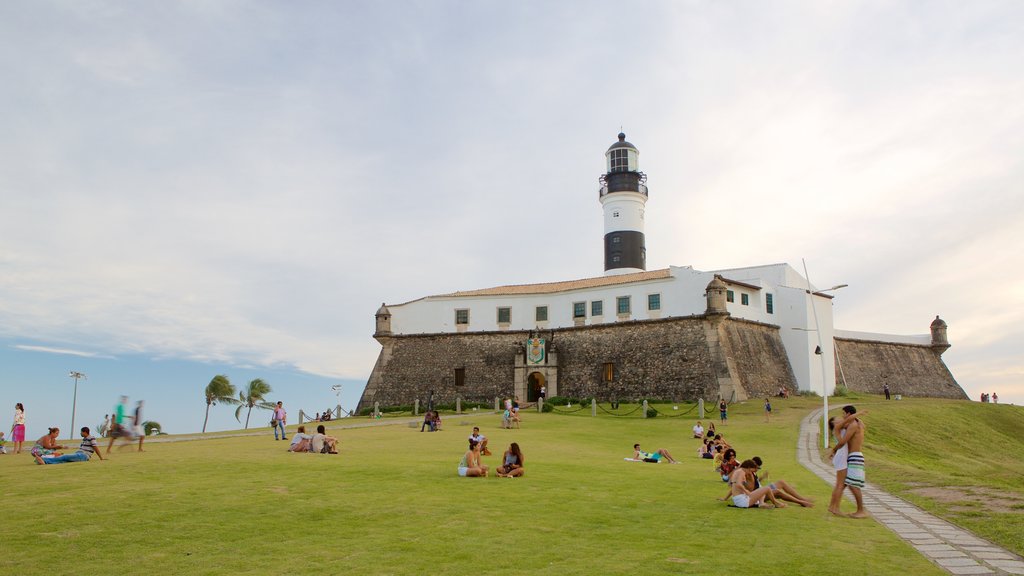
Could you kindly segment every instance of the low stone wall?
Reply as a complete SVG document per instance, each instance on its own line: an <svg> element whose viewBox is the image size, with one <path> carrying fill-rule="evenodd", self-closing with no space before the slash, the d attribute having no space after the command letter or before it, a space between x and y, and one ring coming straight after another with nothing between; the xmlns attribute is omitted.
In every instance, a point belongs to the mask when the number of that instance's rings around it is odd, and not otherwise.
<svg viewBox="0 0 1024 576"><path fill-rule="evenodd" d="M838 354L836 382L842 384L844 375L847 387L852 391L876 394L882 394L884 385L888 384L891 394L913 397L930 397L964 399L969 398L941 359L940 350L929 346L836 338L835 342Z"/></svg>

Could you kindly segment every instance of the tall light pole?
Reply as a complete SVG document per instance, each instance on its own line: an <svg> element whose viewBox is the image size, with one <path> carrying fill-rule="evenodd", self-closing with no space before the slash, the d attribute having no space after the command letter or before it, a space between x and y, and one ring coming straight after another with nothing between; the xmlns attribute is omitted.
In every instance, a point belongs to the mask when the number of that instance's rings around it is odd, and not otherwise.
<svg viewBox="0 0 1024 576"><path fill-rule="evenodd" d="M87 379L87 376L83 373L75 371L69 371L69 377L72 377L75 381L73 401L72 419L71 420L70 438L75 438L75 417L77 397L77 385L79 379Z"/></svg>
<svg viewBox="0 0 1024 576"><path fill-rule="evenodd" d="M814 300L814 296L826 292L833 291L848 286L847 284L837 285L827 289L818 291L812 290L805 260L802 260L807 286L806 292L809 298L815 323L815 331L817 332L818 344L814 352L820 359L822 374L823 393L822 436L823 449L828 449L829 445L828 425L827 424L829 407L828 403L827 384L827 372L823 352L823 340L815 304Z"/></svg>

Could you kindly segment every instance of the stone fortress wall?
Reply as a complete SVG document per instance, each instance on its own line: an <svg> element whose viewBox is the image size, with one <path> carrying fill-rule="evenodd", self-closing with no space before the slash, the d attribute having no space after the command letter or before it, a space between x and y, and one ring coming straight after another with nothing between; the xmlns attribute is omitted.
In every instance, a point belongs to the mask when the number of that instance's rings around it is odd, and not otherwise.
<svg viewBox="0 0 1024 576"><path fill-rule="evenodd" d="M796 383L776 327L727 317L695 316L561 329L542 333L547 340L548 362L557 364L557 395L608 400L668 399L681 401L701 399L716 401L720 393L731 399L744 399L748 396L774 395L782 386L795 393ZM522 362L523 345L531 334L511 331L450 334L399 335L379 338L384 346L359 404L360 410L379 402L381 406L409 405L417 398L424 402L432 389L434 402L449 403L456 399L487 401L515 394L513 386L516 364ZM465 369L464 385L456 386L454 369ZM605 379L606 365L613 366L611 381Z"/></svg>
<svg viewBox="0 0 1024 576"><path fill-rule="evenodd" d="M941 352L932 346L849 339L836 337L835 342L839 359L835 378L838 385L844 382L851 391L875 394L883 394L884 385L888 384L891 394L915 397L929 397L959 399L969 399L940 357Z"/></svg>
<svg viewBox="0 0 1024 576"><path fill-rule="evenodd" d="M383 346L358 407L409 405L417 399L424 403L432 390L435 403L451 403L457 399L491 402L495 397L524 396L515 387L517 371L545 370L558 376L548 383L549 395L629 401L646 398L684 401L728 399L732 401L774 396L781 387L796 393L797 385L777 326L736 319L709 311L706 315L559 329L538 334L547 342L547 357L543 366L525 366L524 345L531 334L525 331L478 332L411 335L377 334ZM933 324L932 345L921 345L840 338L835 339L838 355L836 383L844 383L853 391L881 394L886 382L893 394L918 397L968 398L941 359L941 353L949 347L945 339L945 323ZM458 387L455 376L455 368L464 369L464 383ZM613 365L611 381L606 379L607 364Z"/></svg>

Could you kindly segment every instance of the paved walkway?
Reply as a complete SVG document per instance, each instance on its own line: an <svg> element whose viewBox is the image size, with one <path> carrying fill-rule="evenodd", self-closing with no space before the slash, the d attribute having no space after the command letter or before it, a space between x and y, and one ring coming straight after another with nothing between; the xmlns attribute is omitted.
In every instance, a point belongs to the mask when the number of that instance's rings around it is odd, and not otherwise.
<svg viewBox="0 0 1024 576"><path fill-rule="evenodd" d="M967 574L1024 575L1024 559L961 528L934 516L903 500L873 486L870 482L870 454L868 454L868 485L863 491L865 507L873 518L895 532L927 558L950 573L958 575ZM832 486L835 480L835 473L831 463L822 460L820 435L821 429L820 421L822 410L818 409L809 414L801 423L798 451L799 462Z"/></svg>

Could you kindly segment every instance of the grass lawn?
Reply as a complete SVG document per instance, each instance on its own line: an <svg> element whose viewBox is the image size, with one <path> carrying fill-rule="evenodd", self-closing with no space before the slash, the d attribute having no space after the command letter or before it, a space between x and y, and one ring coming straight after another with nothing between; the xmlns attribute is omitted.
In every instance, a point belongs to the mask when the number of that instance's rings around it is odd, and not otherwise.
<svg viewBox="0 0 1024 576"><path fill-rule="evenodd" d="M813 509L738 510L716 500L727 491L707 462L696 457L697 441L688 437L696 416L649 418L525 413L522 430L501 430L499 415L446 416L444 432L422 433L405 425L341 429L345 421L332 422L329 431L341 438L341 456L291 454L267 432L259 437L147 444L147 453L115 452L109 461L36 467L27 454L0 456L0 482L7 496L1 534L0 574L431 574L692 574L720 574L729 571L763 574L945 574L888 530L875 522L830 517L825 510L830 488L794 461L798 422L818 401L797 398L776 402L772 424L763 424L760 400L731 408L729 425L720 428L745 459L760 454L773 478L784 478L820 504ZM458 478L455 471L472 424L481 425L495 455L484 459L493 468L510 440L520 442L527 460L525 478ZM624 462L636 441L648 450L665 448L684 463L677 465ZM872 416L870 434L880 434Z"/></svg>

